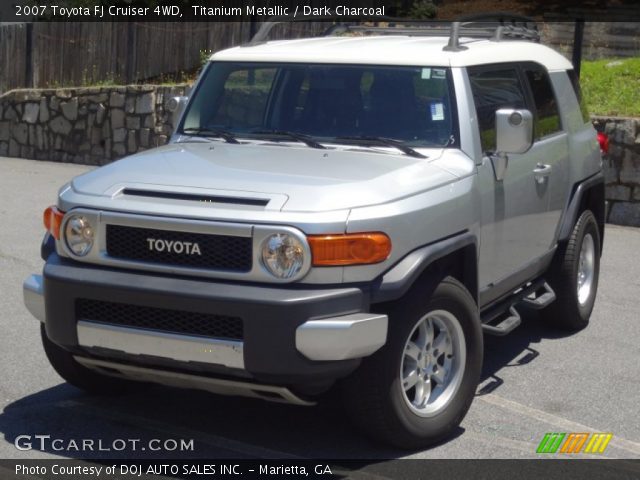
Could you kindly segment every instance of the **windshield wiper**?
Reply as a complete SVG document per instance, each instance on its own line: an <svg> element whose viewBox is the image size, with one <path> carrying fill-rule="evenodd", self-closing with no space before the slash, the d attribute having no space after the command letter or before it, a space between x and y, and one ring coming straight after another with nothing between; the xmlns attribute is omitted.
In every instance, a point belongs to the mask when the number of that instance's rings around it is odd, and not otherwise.
<svg viewBox="0 0 640 480"><path fill-rule="evenodd" d="M222 138L225 142L233 144L238 144L240 143L233 134L227 131L222 129L212 128L187 128L180 132L189 135L208 137L217 137Z"/></svg>
<svg viewBox="0 0 640 480"><path fill-rule="evenodd" d="M341 136L336 138L336 140L341 140L353 142L357 144L368 146L386 146L395 148L407 155L417 158L427 158L427 157L408 146L402 141L384 137L368 136Z"/></svg>
<svg viewBox="0 0 640 480"><path fill-rule="evenodd" d="M287 131L274 129L264 129L260 130L257 130L249 132L253 134L263 135L267 135L284 136L297 141L304 143L308 146L312 148L319 149L324 149L328 148L321 144L316 141L311 137L307 135L299 133Z"/></svg>

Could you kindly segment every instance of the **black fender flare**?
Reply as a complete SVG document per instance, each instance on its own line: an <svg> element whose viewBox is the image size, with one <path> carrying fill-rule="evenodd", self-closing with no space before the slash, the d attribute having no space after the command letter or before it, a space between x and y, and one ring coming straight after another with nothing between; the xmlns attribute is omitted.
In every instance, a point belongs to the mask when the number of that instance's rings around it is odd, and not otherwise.
<svg viewBox="0 0 640 480"><path fill-rule="evenodd" d="M41 245L40 251L42 260L46 261L52 253L55 253L56 249L55 240L53 236L48 232L44 236Z"/></svg>
<svg viewBox="0 0 640 480"><path fill-rule="evenodd" d="M443 258L450 254L472 245L477 255L478 240L476 236L469 231L465 231L429 244L412 251L404 257L385 273L380 278L373 286L371 293L371 303L380 303L395 300L405 295L416 281L428 267L438 260ZM474 265L476 280L476 290L477 290L477 265ZM478 292L472 290L471 294L477 299Z"/></svg>
<svg viewBox="0 0 640 480"><path fill-rule="evenodd" d="M601 171L594 175L577 183L574 187L572 196L569 200L566 208L560 222L557 238L558 243L565 241L569 238L580 213L580 208L583 202L583 199L589 190L593 188L599 187L604 189L604 173ZM604 225L600 225L601 231L601 244L604 239L603 231ZM604 209L604 204L602 208Z"/></svg>

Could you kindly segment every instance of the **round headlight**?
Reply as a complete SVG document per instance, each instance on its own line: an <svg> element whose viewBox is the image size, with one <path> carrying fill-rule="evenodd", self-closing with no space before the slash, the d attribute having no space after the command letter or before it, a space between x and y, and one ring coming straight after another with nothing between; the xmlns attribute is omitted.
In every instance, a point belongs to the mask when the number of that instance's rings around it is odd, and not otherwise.
<svg viewBox="0 0 640 480"><path fill-rule="evenodd" d="M286 233L274 234L265 239L262 245L262 262L267 271L277 278L286 279L294 277L302 268L304 261L304 249L302 243L295 237Z"/></svg>
<svg viewBox="0 0 640 480"><path fill-rule="evenodd" d="M87 218L81 215L72 215L66 223L65 232L65 240L68 247L76 256L84 256L90 252L94 242L94 230L91 224Z"/></svg>

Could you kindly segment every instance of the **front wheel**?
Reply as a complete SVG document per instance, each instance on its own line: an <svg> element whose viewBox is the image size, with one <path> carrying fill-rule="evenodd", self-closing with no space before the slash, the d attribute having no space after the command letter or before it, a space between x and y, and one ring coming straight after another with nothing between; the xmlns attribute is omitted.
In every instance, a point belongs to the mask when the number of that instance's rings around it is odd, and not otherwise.
<svg viewBox="0 0 640 480"><path fill-rule="evenodd" d="M394 305L389 312L389 333L386 345L372 356L363 360L361 367L344 382L345 403L355 422L365 431L377 439L401 448L419 448L438 442L449 436L460 423L470 407L480 377L483 351L483 339L477 306L468 291L455 279L447 276L435 289L430 298L424 298L417 291Z"/></svg>

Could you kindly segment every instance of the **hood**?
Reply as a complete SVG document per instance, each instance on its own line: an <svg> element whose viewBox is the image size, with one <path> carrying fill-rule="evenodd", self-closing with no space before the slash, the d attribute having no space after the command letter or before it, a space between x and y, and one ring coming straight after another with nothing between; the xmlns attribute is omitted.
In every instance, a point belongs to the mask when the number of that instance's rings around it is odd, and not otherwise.
<svg viewBox="0 0 640 480"><path fill-rule="evenodd" d="M265 209L306 212L329 211L384 203L441 185L456 179L455 175L431 163L442 155L442 149L421 150L427 155L428 159L419 159L387 151L379 152L372 149L340 148L323 150L283 144L230 144L214 141L174 143L125 158L76 178L72 182L72 189L83 195L114 197L129 189L205 195L240 197L265 200Z"/></svg>

